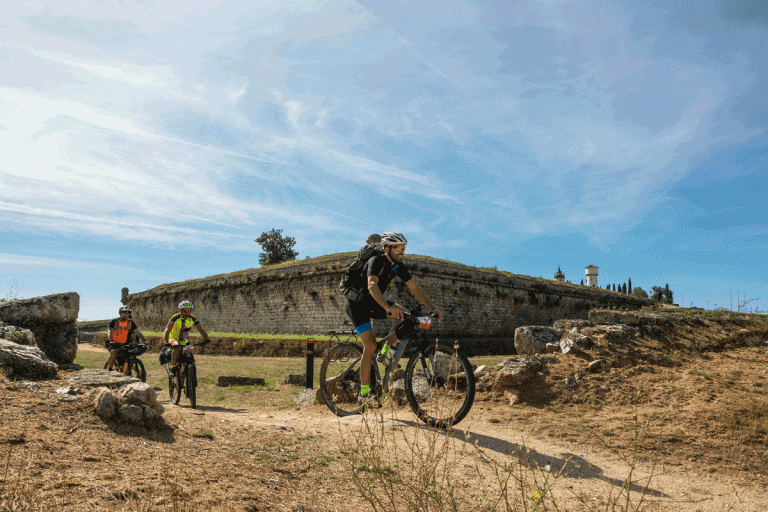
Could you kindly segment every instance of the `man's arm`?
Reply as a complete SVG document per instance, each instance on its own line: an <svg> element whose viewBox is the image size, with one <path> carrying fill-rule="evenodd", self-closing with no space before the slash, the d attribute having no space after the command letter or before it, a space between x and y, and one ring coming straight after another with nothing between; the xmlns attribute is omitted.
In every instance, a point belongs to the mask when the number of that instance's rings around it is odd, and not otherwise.
<svg viewBox="0 0 768 512"><path fill-rule="evenodd" d="M169 335L173 325L170 322L166 327L163 334L163 339L164 343L169 343Z"/></svg>
<svg viewBox="0 0 768 512"><path fill-rule="evenodd" d="M368 289L373 299L383 308L387 311L388 315L399 320L403 320L403 315L400 309L391 307L384 298L378 285L378 277L373 275L368 276Z"/></svg>
<svg viewBox="0 0 768 512"><path fill-rule="evenodd" d="M195 325L197 329L200 333L203 338L203 340L205 340L209 339L209 337L207 333L204 329L200 323L199 323Z"/></svg>
<svg viewBox="0 0 768 512"><path fill-rule="evenodd" d="M442 311L437 311L434 305L430 300L424 293L416 281L413 278L405 282L406 285L417 299L432 312L438 315L439 320L442 316Z"/></svg>

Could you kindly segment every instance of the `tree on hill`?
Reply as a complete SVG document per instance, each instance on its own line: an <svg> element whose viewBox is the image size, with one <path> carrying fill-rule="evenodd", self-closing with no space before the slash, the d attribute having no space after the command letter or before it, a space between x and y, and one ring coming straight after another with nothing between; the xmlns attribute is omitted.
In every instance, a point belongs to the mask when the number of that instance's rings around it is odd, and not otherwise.
<svg viewBox="0 0 768 512"><path fill-rule="evenodd" d="M642 299L646 299L649 298L648 293L640 287L636 287L632 289L631 295L634 297Z"/></svg>
<svg viewBox="0 0 768 512"><path fill-rule="evenodd" d="M624 283L622 285L622 293L627 294L627 285L628 284Z"/></svg>
<svg viewBox="0 0 768 512"><path fill-rule="evenodd" d="M656 303L669 304L673 304L673 292L669 288L668 284L663 288L656 286L652 287L651 299Z"/></svg>
<svg viewBox="0 0 768 512"><path fill-rule="evenodd" d="M260 253L258 262L262 265L270 265L296 259L298 252L294 251L293 248L296 242L294 237L282 236L282 229L279 230L273 229L271 231L262 233L255 241L260 244L264 252Z"/></svg>
<svg viewBox="0 0 768 512"><path fill-rule="evenodd" d="M629 278L628 281L628 294L631 294L632 292L632 285L631 278Z"/></svg>

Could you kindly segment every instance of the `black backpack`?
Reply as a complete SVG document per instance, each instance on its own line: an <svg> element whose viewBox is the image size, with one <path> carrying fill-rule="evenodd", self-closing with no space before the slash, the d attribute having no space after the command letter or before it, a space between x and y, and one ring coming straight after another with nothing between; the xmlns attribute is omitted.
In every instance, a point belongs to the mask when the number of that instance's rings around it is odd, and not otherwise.
<svg viewBox="0 0 768 512"><path fill-rule="evenodd" d="M383 250L377 246L366 245L360 249L357 256L347 269L339 284L340 291L351 301L360 301L366 296L365 291L367 288L367 283L364 269L367 262L374 256L384 256Z"/></svg>

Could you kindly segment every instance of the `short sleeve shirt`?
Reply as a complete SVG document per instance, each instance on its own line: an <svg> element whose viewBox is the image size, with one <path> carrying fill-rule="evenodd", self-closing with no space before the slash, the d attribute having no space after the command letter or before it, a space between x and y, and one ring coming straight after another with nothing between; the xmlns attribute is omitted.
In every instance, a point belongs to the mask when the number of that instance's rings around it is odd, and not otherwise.
<svg viewBox="0 0 768 512"><path fill-rule="evenodd" d="M385 256L374 256L366 263L367 269L367 276L377 276L379 289L384 293L394 277L398 277L401 281L406 282L412 278L406 266L401 263L391 263L389 259Z"/></svg>
<svg viewBox="0 0 768 512"><path fill-rule="evenodd" d="M191 315L188 318L184 319L181 314L177 313L171 317L168 323L173 326L169 334L169 339L174 339L178 341L188 340L188 333L192 328L200 323L196 317Z"/></svg>

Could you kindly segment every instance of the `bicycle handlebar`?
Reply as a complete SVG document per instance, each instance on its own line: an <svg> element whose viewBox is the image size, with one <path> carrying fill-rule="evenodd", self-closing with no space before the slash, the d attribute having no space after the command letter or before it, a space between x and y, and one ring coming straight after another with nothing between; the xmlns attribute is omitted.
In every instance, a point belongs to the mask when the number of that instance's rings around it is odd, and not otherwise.
<svg viewBox="0 0 768 512"><path fill-rule="evenodd" d="M211 343L211 339L206 339L199 343L195 344L189 343L186 345L179 345L181 344L174 345L170 343L163 343L162 347L160 348L175 347L180 347L180 348L192 346L203 346L208 344Z"/></svg>

